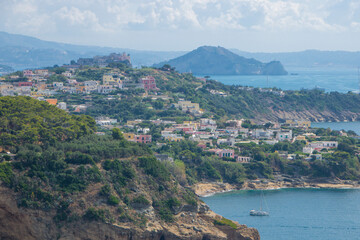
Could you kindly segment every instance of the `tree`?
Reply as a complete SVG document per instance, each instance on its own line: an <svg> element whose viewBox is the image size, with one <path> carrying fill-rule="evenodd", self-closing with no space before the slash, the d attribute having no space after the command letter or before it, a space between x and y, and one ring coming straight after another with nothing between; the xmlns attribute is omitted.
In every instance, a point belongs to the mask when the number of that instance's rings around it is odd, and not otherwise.
<svg viewBox="0 0 360 240"><path fill-rule="evenodd" d="M124 137L121 131L119 131L121 130L117 128L113 128L112 131L112 137L115 139L120 140L124 140Z"/></svg>

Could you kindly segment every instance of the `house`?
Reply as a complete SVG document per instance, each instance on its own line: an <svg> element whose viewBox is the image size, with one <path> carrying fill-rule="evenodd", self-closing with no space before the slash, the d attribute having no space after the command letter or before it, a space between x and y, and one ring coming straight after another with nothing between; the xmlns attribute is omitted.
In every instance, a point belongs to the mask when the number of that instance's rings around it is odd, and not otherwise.
<svg viewBox="0 0 360 240"><path fill-rule="evenodd" d="M65 102L61 102L57 104L57 106L59 109L66 110L67 108L67 104Z"/></svg>
<svg viewBox="0 0 360 240"><path fill-rule="evenodd" d="M66 71L62 73L62 75L68 78L71 78L72 77L72 73L70 71Z"/></svg>
<svg viewBox="0 0 360 240"><path fill-rule="evenodd" d="M251 160L251 157L243 156L235 156L236 162L243 163L247 163L251 162L252 158Z"/></svg>
<svg viewBox="0 0 360 240"><path fill-rule="evenodd" d="M33 83L31 82L15 82L17 83L13 83L13 85L19 87L24 87L22 86L27 87L32 87L33 85Z"/></svg>
<svg viewBox="0 0 360 240"><path fill-rule="evenodd" d="M234 150L232 149L211 149L207 151L215 153L218 157L222 158L225 157L234 158Z"/></svg>
<svg viewBox="0 0 360 240"><path fill-rule="evenodd" d="M129 141L134 141L135 135L134 133L123 133L124 138Z"/></svg>
<svg viewBox="0 0 360 240"><path fill-rule="evenodd" d="M273 131L271 130L258 129L254 129L253 131L252 129L252 136L257 139L271 139L273 135Z"/></svg>
<svg viewBox="0 0 360 240"><path fill-rule="evenodd" d="M296 141L303 141L307 142L306 137L303 135L299 135L301 136L297 136L293 139L294 143Z"/></svg>
<svg viewBox="0 0 360 240"><path fill-rule="evenodd" d="M33 74L32 70L23 70L23 75L26 77L32 77L33 75Z"/></svg>
<svg viewBox="0 0 360 240"><path fill-rule="evenodd" d="M277 131L276 139L280 141L290 141L292 138L292 130L282 130L278 132Z"/></svg>
<svg viewBox="0 0 360 240"><path fill-rule="evenodd" d="M98 93L107 94L112 92L116 89L114 89L113 86L109 85L99 85L97 88Z"/></svg>
<svg viewBox="0 0 360 240"><path fill-rule="evenodd" d="M51 105L57 105L57 99L44 99Z"/></svg>
<svg viewBox="0 0 360 240"><path fill-rule="evenodd" d="M53 86L55 89L62 90L64 86L63 82L53 82Z"/></svg>
<svg viewBox="0 0 360 240"><path fill-rule="evenodd" d="M148 76L141 78L141 80L145 90L147 91L152 90L157 90L155 79L155 78L151 76Z"/></svg>
<svg viewBox="0 0 360 240"><path fill-rule="evenodd" d="M114 75L114 73L108 73L104 75L103 76L103 85L111 86L119 88L122 88L122 82L119 78Z"/></svg>
<svg viewBox="0 0 360 240"><path fill-rule="evenodd" d="M140 143L150 143L152 142L152 138L151 135L135 135L134 141Z"/></svg>
<svg viewBox="0 0 360 240"><path fill-rule="evenodd" d="M174 106L184 112L190 112L192 114L196 115L200 115L204 112L201 111L198 103L193 103L190 101L179 101L178 104L174 104Z"/></svg>
<svg viewBox="0 0 360 240"><path fill-rule="evenodd" d="M46 69L38 69L34 70L34 72L36 75L45 76L49 75L49 71Z"/></svg>
<svg viewBox="0 0 360 240"><path fill-rule="evenodd" d="M84 82L85 90L86 93L89 94L93 92L97 92L98 90L98 82L96 81L90 80L92 81L86 81Z"/></svg>
<svg viewBox="0 0 360 240"><path fill-rule="evenodd" d="M226 145L233 147L235 144L235 139L233 138L229 138L225 139L218 139L217 141L217 145L225 144Z"/></svg>
<svg viewBox="0 0 360 240"><path fill-rule="evenodd" d="M314 150L315 149L309 146L305 146L305 148L304 146L302 151L303 153L312 154L312 153Z"/></svg>
<svg viewBox="0 0 360 240"><path fill-rule="evenodd" d="M290 126L288 127L296 127L303 128L307 128L311 127L311 121L299 120L286 120L285 124L288 125Z"/></svg>
<svg viewBox="0 0 360 240"><path fill-rule="evenodd" d="M165 138L163 139L174 142L179 142L185 139L184 138L184 137L180 135L176 134L170 134L162 137Z"/></svg>
<svg viewBox="0 0 360 240"><path fill-rule="evenodd" d="M312 148L316 150L321 150L325 148L326 149L330 149L337 148L338 146L338 142L336 141L317 141L315 142L310 142L307 146Z"/></svg>
<svg viewBox="0 0 360 240"><path fill-rule="evenodd" d="M117 119L111 119L108 117L99 117L95 119L96 124L101 126L112 125L117 123Z"/></svg>

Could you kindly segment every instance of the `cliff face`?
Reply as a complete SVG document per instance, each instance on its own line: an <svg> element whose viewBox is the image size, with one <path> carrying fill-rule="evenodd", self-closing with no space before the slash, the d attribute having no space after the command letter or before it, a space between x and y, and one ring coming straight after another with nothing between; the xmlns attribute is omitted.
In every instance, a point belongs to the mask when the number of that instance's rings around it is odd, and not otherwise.
<svg viewBox="0 0 360 240"><path fill-rule="evenodd" d="M87 221L82 219L72 222L58 224L54 221L55 211L36 210L18 207L16 199L16 194L6 187L0 187L0 239L14 240L59 239L64 240L73 239L77 240L86 239L91 240L104 239L113 240L117 239L121 240L134 239L160 239L210 239L223 239L260 240L258 230L237 224L238 228L236 230L227 226L218 226L213 224L214 219L222 218L211 211L205 204L201 204L198 208L191 211L185 211L191 209L184 209L177 214L173 223L160 222L156 220L148 223L146 227L141 228L131 223L115 224L93 221Z"/></svg>

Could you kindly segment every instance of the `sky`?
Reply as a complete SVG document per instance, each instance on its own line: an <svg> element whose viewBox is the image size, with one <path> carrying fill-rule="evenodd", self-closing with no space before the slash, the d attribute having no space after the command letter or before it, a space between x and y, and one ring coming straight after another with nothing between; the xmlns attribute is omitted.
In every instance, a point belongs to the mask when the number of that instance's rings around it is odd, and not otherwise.
<svg viewBox="0 0 360 240"><path fill-rule="evenodd" d="M360 51L360 0L0 0L0 31L32 36L45 40L76 44L117 47L143 50L188 51L203 45L220 46L254 52L276 52L299 51L308 49Z"/></svg>

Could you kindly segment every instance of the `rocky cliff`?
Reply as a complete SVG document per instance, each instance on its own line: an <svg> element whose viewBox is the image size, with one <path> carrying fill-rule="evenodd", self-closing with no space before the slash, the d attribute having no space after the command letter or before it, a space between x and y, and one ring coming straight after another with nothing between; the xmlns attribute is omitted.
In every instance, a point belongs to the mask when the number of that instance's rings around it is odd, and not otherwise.
<svg viewBox="0 0 360 240"><path fill-rule="evenodd" d="M90 240L101 239L115 240L139 239L180 239L229 239L252 240L259 240L260 238L258 231L236 223L236 229L225 225L214 225L214 219L221 219L221 217L209 210L207 206L202 203L198 208L190 211L192 209L181 211L175 216L176 220L172 223L160 222L159 221L149 222L146 227L141 228L130 223L118 224L107 223L96 221L87 221L82 219L72 222L58 224L54 221L55 211L37 210L18 207L15 193L5 187L0 187L0 239L14 240L59 239L63 240L78 239L86 239Z"/></svg>

